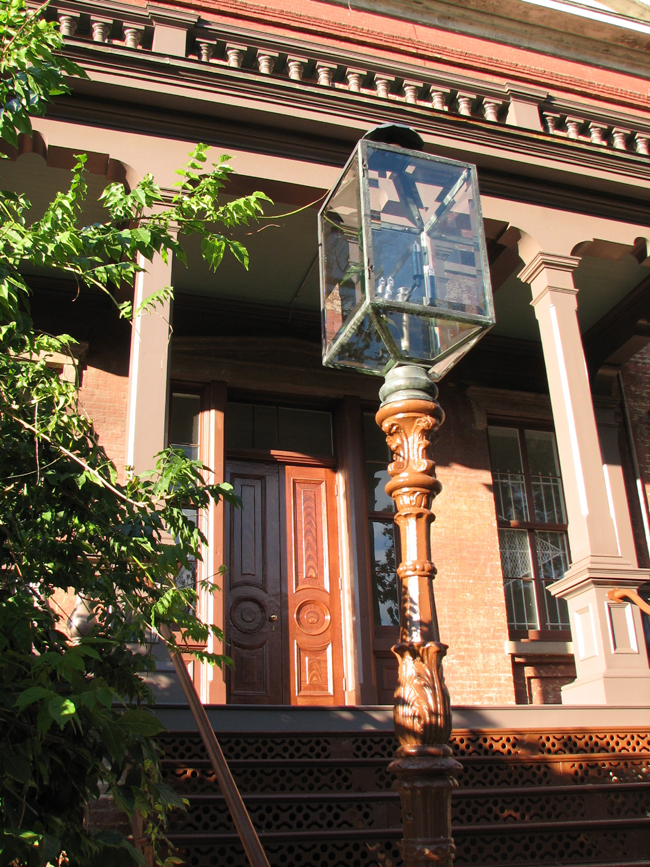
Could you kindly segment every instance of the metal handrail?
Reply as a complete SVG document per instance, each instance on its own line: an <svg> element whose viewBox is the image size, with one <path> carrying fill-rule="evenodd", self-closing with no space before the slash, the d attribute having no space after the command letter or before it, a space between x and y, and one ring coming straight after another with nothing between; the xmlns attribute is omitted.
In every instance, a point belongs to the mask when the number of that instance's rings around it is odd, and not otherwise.
<svg viewBox="0 0 650 867"><path fill-rule="evenodd" d="M650 604L644 600L634 590L619 588L613 588L608 591L607 594L608 599L620 602L627 599L638 606L646 614L650 615Z"/></svg>
<svg viewBox="0 0 650 867"><path fill-rule="evenodd" d="M269 863L221 748L207 716L205 709L184 663L180 652L171 643L169 647L171 659L180 682L184 694L208 755L220 788L225 800L251 867L270 867ZM171 629L162 625L159 631L168 644L172 639Z"/></svg>

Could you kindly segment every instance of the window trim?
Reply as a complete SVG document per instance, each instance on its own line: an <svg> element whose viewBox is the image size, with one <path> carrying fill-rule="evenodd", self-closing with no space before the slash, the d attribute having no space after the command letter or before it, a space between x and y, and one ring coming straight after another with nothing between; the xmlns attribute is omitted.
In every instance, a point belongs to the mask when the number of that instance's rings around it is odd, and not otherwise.
<svg viewBox="0 0 650 867"><path fill-rule="evenodd" d="M510 640L571 641L571 628L556 630L543 626L546 608L544 596L546 592L540 570L536 553L535 532L560 532L566 534L568 560L571 564L571 555L568 536L568 524L544 523L533 521L508 521L499 517L496 511L496 496L495 499L495 513L497 529L527 530L531 557L535 601L540 629L518 629L508 626ZM553 424L539 419L528 420L520 417L492 415L488 413L486 429L487 446L489 451L488 427L498 427L516 429L518 433L518 442L521 454L526 495L529 506L529 518L534 514L534 502L525 431L540 431L549 432L556 436ZM490 455L490 469L492 473L491 457Z"/></svg>

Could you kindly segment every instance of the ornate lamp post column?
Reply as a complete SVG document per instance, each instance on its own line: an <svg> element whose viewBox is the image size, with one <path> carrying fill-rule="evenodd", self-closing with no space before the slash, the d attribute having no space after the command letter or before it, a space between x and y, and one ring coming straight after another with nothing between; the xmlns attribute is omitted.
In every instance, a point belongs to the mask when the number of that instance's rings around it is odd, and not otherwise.
<svg viewBox="0 0 650 867"><path fill-rule="evenodd" d="M433 588L436 569L431 560L430 528L433 517L431 502L441 489L429 451L445 416L436 399L438 390L425 371L418 367L393 367L380 393L382 403L377 416L377 423L385 433L394 460L387 468L392 480L385 487L397 506L395 521L400 531L402 559L397 571L400 587L400 642L392 649L399 661L399 675L394 707L395 733L400 744L396 760L389 766L397 778L395 785L400 794L404 832L403 859L409 867L435 862L451 867L455 848L451 835L451 791L457 784L454 774L462 767L450 754L451 708L441 666L448 646L440 643Z"/></svg>
<svg viewBox="0 0 650 867"><path fill-rule="evenodd" d="M400 642L392 649L399 661L399 677L394 706L395 731L401 747L391 766L401 798L404 833L403 856L406 867L421 867L432 862L451 867L454 849L451 833L451 794L459 767L448 744L452 726L450 703L441 670L447 646L440 643L433 591L434 569L430 549L431 502L441 488L429 450L444 418L435 384L495 323L475 166L422 153L423 140L406 126L386 125L373 130L358 143L339 180L326 199L319 216L324 365L385 376L377 418L393 454L386 491L395 499L402 557L397 572L400 595Z"/></svg>
<svg viewBox="0 0 650 867"><path fill-rule="evenodd" d="M452 726L450 702L441 666L448 646L440 643L432 582L437 570L431 560L430 526L434 518L430 505L442 487L435 477L435 464L430 455L430 448L444 419L444 413L436 400L437 388L422 368L411 366L392 368L380 393L382 404L376 418L385 434L394 459L388 468L391 479L385 490L395 500L397 511L395 520L400 532L402 558L397 571L400 588L400 642L392 649L399 661L398 687L395 694L394 711L395 732L400 745L397 758L389 767L397 777L395 785L400 794L404 829L403 859L408 867L436 862L451 867L455 849L451 833L451 792L457 784L454 774L462 767L453 757L449 742Z"/></svg>

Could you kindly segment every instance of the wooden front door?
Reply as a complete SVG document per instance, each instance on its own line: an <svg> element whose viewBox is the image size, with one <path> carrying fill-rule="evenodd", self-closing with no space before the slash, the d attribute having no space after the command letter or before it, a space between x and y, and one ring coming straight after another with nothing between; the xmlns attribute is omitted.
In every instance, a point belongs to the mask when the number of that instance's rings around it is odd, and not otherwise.
<svg viewBox="0 0 650 867"><path fill-rule="evenodd" d="M319 705L344 704L340 600L340 579L334 477L333 470L317 467L287 467L285 471L288 567L287 600L290 648L290 676L292 688L292 704Z"/></svg>
<svg viewBox="0 0 650 867"><path fill-rule="evenodd" d="M235 664L227 670L228 701L232 703L284 704L285 684L283 659L280 536L279 467L275 464L244 462L230 462L226 469L227 480L242 501L242 508L227 508L227 530L228 568L225 578L225 618L226 652Z"/></svg>
<svg viewBox="0 0 650 867"><path fill-rule="evenodd" d="M242 509L227 509L228 569L226 576L226 650L235 664L227 673L229 703L332 705L344 703L338 544L333 470L321 467L301 467L233 460L227 467L227 478L242 501Z"/></svg>

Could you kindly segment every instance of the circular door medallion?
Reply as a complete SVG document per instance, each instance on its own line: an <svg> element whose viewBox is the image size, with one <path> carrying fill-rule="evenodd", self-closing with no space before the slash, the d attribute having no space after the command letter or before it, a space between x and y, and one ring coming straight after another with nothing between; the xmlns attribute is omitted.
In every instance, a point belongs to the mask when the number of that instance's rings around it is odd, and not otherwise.
<svg viewBox="0 0 650 867"><path fill-rule="evenodd" d="M263 606L257 599L249 597L244 597L236 601L231 607L230 616L231 621L235 628L241 632L250 634L258 631L262 628L266 621L266 612Z"/></svg>
<svg viewBox="0 0 650 867"><path fill-rule="evenodd" d="M330 624L331 616L329 609L325 604L318 601L306 601L299 605L296 611L295 616L297 623L304 632L310 635L318 635L326 630Z"/></svg>

